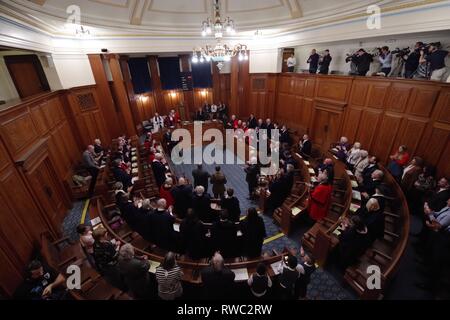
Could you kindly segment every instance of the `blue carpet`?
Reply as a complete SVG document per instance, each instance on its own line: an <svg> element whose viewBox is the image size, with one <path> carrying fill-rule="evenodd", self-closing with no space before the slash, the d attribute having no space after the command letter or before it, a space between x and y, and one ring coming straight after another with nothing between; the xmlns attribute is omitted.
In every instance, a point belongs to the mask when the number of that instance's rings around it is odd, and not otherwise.
<svg viewBox="0 0 450 320"><path fill-rule="evenodd" d="M83 201L78 201L74 203L73 202L73 207L69 212L65 218L62 224L62 230L63 234L65 237L69 237L71 241L77 241L78 239L78 235L76 231L76 227L80 224L82 214L85 202Z"/></svg>

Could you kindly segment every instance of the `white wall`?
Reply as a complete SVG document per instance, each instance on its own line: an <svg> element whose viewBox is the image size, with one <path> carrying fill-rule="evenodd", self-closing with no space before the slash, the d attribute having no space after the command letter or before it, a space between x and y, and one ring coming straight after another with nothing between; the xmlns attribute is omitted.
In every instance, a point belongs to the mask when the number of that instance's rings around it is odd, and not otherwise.
<svg viewBox="0 0 450 320"><path fill-rule="evenodd" d="M67 89L80 86L91 85L95 84L95 80L92 71L87 55L83 54L53 54L52 57L60 80L62 85L62 88Z"/></svg>
<svg viewBox="0 0 450 320"><path fill-rule="evenodd" d="M19 95L10 76L4 60L3 57L0 57L0 101L7 101L19 98Z"/></svg>
<svg viewBox="0 0 450 320"><path fill-rule="evenodd" d="M267 50L263 49L259 50L251 50L249 60L250 73L274 73L281 72L281 65L282 67L281 58L281 50L276 48Z"/></svg>
<svg viewBox="0 0 450 320"><path fill-rule="evenodd" d="M417 41L421 41L427 43L440 41L445 49L450 51L450 32L430 32L411 35L404 35L367 39L347 41L313 44L294 47L297 61L296 71L300 72L308 70L309 66L306 61L308 58L312 49L316 49L318 53L326 49L330 49L330 54L333 59L330 65L330 72L341 74L348 74L350 67L350 63L345 63L346 54L351 53L361 48L365 48L367 52L375 48L384 46L388 46L391 51L398 47L402 49L408 47L413 48ZM374 59L375 63L372 62L371 71L376 71L380 64ZM447 65L450 66L450 62L447 57Z"/></svg>

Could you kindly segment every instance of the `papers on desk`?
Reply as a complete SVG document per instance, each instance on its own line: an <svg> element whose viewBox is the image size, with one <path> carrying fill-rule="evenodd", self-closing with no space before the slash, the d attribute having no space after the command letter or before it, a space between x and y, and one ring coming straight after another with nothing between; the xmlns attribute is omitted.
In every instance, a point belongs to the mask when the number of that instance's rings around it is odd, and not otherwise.
<svg viewBox="0 0 450 320"><path fill-rule="evenodd" d="M282 262L283 261L279 261L274 263L273 263L270 265L272 269L274 274L276 275L280 274L279 269L281 268Z"/></svg>
<svg viewBox="0 0 450 320"><path fill-rule="evenodd" d="M133 156L131 160L133 161L131 162L135 162L139 159L135 156Z"/></svg>
<svg viewBox="0 0 450 320"><path fill-rule="evenodd" d="M174 223L173 226L174 231L176 232L180 232L180 224L176 223Z"/></svg>
<svg viewBox="0 0 450 320"><path fill-rule="evenodd" d="M138 166L138 164L136 163L132 163L132 168L137 168Z"/></svg>
<svg viewBox="0 0 450 320"><path fill-rule="evenodd" d="M304 163L305 165L309 166L310 164L310 162L305 160Z"/></svg>
<svg viewBox="0 0 450 320"><path fill-rule="evenodd" d="M299 213L303 210L297 207L293 207L291 210L293 216L295 216L299 214Z"/></svg>
<svg viewBox="0 0 450 320"><path fill-rule="evenodd" d="M310 174L315 174L315 172L313 168L309 168L308 171Z"/></svg>
<svg viewBox="0 0 450 320"><path fill-rule="evenodd" d="M355 213L360 207L361 206L355 203L351 203L350 206L349 210L353 213Z"/></svg>
<svg viewBox="0 0 450 320"><path fill-rule="evenodd" d="M333 234L337 236L338 236L343 232L341 232L342 230L340 226L339 226L334 230Z"/></svg>
<svg viewBox="0 0 450 320"><path fill-rule="evenodd" d="M149 271L151 273L156 273L156 268L160 266L160 262L156 262L156 261L149 260L150 264Z"/></svg>
<svg viewBox="0 0 450 320"><path fill-rule="evenodd" d="M353 176L353 175L352 171L348 170L346 170L347 174L351 176Z"/></svg>
<svg viewBox="0 0 450 320"><path fill-rule="evenodd" d="M96 218L90 220L90 222L92 226L96 226L97 224L101 223L101 221L100 217L96 217Z"/></svg>
<svg viewBox="0 0 450 320"><path fill-rule="evenodd" d="M357 188L358 186L358 184L356 180L351 180L351 184L352 188Z"/></svg>
<svg viewBox="0 0 450 320"><path fill-rule="evenodd" d="M302 159L302 157L299 153L295 153L298 157Z"/></svg>
<svg viewBox="0 0 450 320"><path fill-rule="evenodd" d="M140 179L137 177L133 177L131 180L132 184L133 184Z"/></svg>
<svg viewBox="0 0 450 320"><path fill-rule="evenodd" d="M352 198L356 200L360 200L359 201L361 200L361 193L359 191L355 190L353 190L352 193Z"/></svg>
<svg viewBox="0 0 450 320"><path fill-rule="evenodd" d="M238 230L236 236L238 237L240 237L244 234L240 231L242 230Z"/></svg>
<svg viewBox="0 0 450 320"><path fill-rule="evenodd" d="M337 161L338 159L338 157L334 155L333 156Z"/></svg>
<svg viewBox="0 0 450 320"><path fill-rule="evenodd" d="M336 148L332 148L331 150L335 152L336 152L340 151Z"/></svg>
<svg viewBox="0 0 450 320"><path fill-rule="evenodd" d="M247 268L240 268L238 269L234 269L230 270L235 274L235 281L245 281L249 279L248 271Z"/></svg>

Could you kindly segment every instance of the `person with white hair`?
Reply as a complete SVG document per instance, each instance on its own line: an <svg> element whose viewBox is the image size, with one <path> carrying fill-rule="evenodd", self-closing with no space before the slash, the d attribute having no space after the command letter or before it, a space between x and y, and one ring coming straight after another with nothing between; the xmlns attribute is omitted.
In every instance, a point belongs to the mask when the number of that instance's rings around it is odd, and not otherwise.
<svg viewBox="0 0 450 320"><path fill-rule="evenodd" d="M248 190L249 192L248 199L254 199L254 193L256 188L258 184L258 179L260 172L260 168L256 157L252 157L245 168L246 177L246 181L248 185Z"/></svg>
<svg viewBox="0 0 450 320"><path fill-rule="evenodd" d="M167 170L164 164L163 163L163 155L160 153L155 153L155 158L151 164L152 168L158 188L162 186L166 179L166 174Z"/></svg>
<svg viewBox="0 0 450 320"><path fill-rule="evenodd" d="M369 161L368 152L365 150L360 150L359 154L360 156L359 160L356 163L354 167L354 171L355 175L356 178L359 183L362 183L363 179L363 173L365 168L369 165Z"/></svg>
<svg viewBox="0 0 450 320"><path fill-rule="evenodd" d="M369 237L372 242L379 238L381 239L384 235L385 223L385 218L384 213L380 206L379 202L376 198L372 197L367 201L366 205L361 207L355 214L359 214L363 221L366 225L368 229Z"/></svg>
<svg viewBox="0 0 450 320"><path fill-rule="evenodd" d="M333 150L334 152L335 150L336 155L340 160L345 161L347 157L349 149L350 149L350 145L348 141L348 138L344 136L343 135L340 139L339 144L338 142Z"/></svg>
<svg viewBox="0 0 450 320"><path fill-rule="evenodd" d="M146 256L141 257L135 256L135 252L133 246L127 242L120 248L119 253L118 269L128 289L128 293L135 299L143 299L150 298L151 293L150 290L149 272L150 264Z"/></svg>
<svg viewBox="0 0 450 320"><path fill-rule="evenodd" d="M211 259L211 265L203 269L200 274L203 286L204 294L204 298L210 300L219 300L230 299L233 295L234 284L235 274L228 268L224 266L224 260L222 255L217 251Z"/></svg>
<svg viewBox="0 0 450 320"><path fill-rule="evenodd" d="M192 196L193 190L191 185L188 185L186 180L183 176L178 179L178 185L172 188L171 192L174 200L174 212L178 217L182 219L186 216L188 208L192 208Z"/></svg>
<svg viewBox="0 0 450 320"><path fill-rule="evenodd" d="M165 199L159 199L157 202L157 208L152 216L153 223L152 228L153 237L155 240L155 244L162 248L166 250L170 250L173 245L173 225L176 219L171 215L167 209L167 203Z"/></svg>
<svg viewBox="0 0 450 320"><path fill-rule="evenodd" d="M352 170L361 157L361 153L360 155L361 149L361 143L357 142L355 142L352 148L348 151L347 156L347 163Z"/></svg>
<svg viewBox="0 0 450 320"><path fill-rule="evenodd" d="M194 193L192 200L192 208L200 220L207 223L213 222L215 217L211 216L211 198L209 194L205 190L203 186L200 185L195 188Z"/></svg>

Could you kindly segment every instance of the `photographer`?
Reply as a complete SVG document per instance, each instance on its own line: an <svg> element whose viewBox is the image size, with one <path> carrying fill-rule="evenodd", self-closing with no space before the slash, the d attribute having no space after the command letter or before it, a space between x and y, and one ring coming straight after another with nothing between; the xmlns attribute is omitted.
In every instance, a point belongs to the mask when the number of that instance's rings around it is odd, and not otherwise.
<svg viewBox="0 0 450 320"><path fill-rule="evenodd" d="M332 60L332 57L331 57L328 49L324 51L324 53L323 57L320 58L319 63L320 67L319 70L319 74L328 74L329 72L329 67Z"/></svg>
<svg viewBox="0 0 450 320"><path fill-rule="evenodd" d="M417 42L415 45L414 49L409 56L402 56L405 61L405 73L404 77L408 79L412 78L414 73L415 73L419 65L420 53L420 49L424 46L424 42Z"/></svg>
<svg viewBox="0 0 450 320"><path fill-rule="evenodd" d="M390 73L392 68L392 55L390 51L389 52L389 47L385 46L384 45L381 49L381 50L380 54L378 58L380 63L381 63L381 72L385 74L386 78Z"/></svg>
<svg viewBox="0 0 450 320"><path fill-rule="evenodd" d="M429 45L428 54L429 55L425 55L427 51L423 49L420 51L421 57L420 55L419 63L429 63L430 65L431 76L430 80L445 81L444 76L447 72L447 68L445 62L445 58L449 55L449 51L438 49L438 44L434 43Z"/></svg>
<svg viewBox="0 0 450 320"><path fill-rule="evenodd" d="M369 70L370 69L370 65L373 60L373 59L372 55L368 53L363 49L359 49L355 55L351 57L351 61L355 63L357 67L357 71L358 75L363 76L365 76Z"/></svg>

